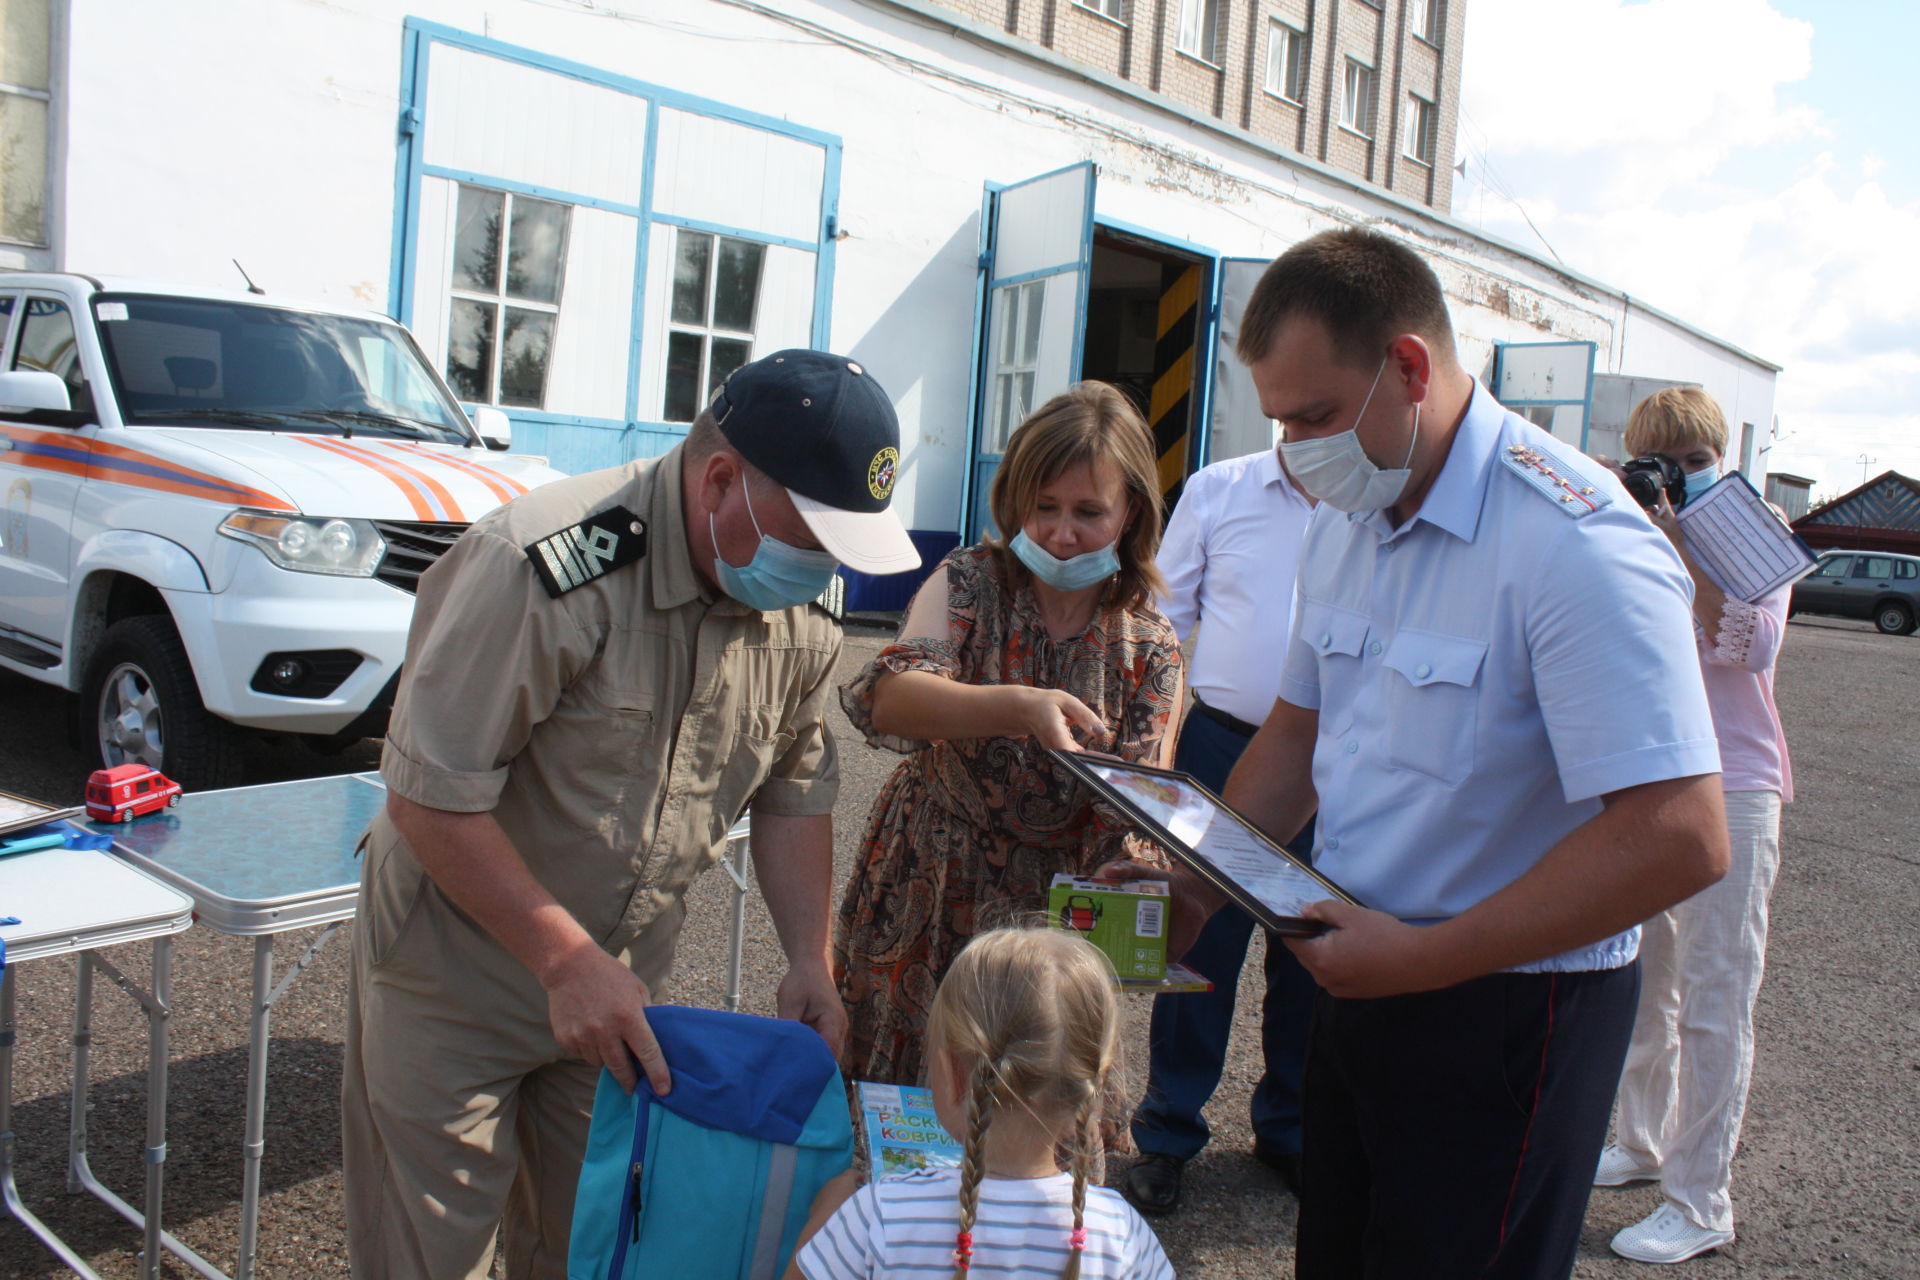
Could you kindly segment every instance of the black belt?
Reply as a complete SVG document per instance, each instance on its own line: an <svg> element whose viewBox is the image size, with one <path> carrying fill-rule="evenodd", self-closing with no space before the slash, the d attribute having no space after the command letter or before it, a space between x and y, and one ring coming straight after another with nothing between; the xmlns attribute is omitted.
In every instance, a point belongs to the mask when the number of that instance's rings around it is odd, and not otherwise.
<svg viewBox="0 0 1920 1280"><path fill-rule="evenodd" d="M1193 709L1200 714L1240 736L1249 738L1258 732L1260 726L1250 723L1206 703L1196 693L1193 703Z"/></svg>

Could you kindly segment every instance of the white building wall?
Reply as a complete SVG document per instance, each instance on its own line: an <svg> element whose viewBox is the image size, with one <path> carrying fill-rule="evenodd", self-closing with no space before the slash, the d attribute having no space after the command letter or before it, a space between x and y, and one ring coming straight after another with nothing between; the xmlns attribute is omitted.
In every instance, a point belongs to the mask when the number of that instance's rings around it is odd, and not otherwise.
<svg viewBox="0 0 1920 1280"><path fill-rule="evenodd" d="M1480 241L1463 228L1114 91L889 8L856 0L782 0L786 19L724 4L610 0L591 9L524 0L333 0L172 0L171 4L75 4L63 266L230 284L235 256L268 288L385 309L394 253L395 161L404 22L409 15L839 136L843 145L829 343L872 369L900 404L905 448L898 504L912 528L955 529L964 474L983 182L1011 183L1090 158L1100 165L1096 214L1231 256L1271 256L1316 231L1357 221L1389 226L1431 257L1449 293L1466 366L1486 376L1495 342L1577 338L1598 344L1596 370L1698 380L1724 402L1731 421L1771 426L1772 370L1513 249ZM747 210L770 231L810 239L814 231L777 197L821 153L771 144L745 157L687 133L655 175L672 199ZM559 167L575 187L616 189L635 181L631 109L581 106L538 121L449 121L475 147L506 130L524 139L525 161ZM657 291L665 279L658 238L638 277ZM641 379L642 405L658 403L657 375ZM610 338L593 353L610 358L622 344ZM446 269L422 262L416 281Z"/></svg>
<svg viewBox="0 0 1920 1280"><path fill-rule="evenodd" d="M400 48L400 9L379 3L322 5L265 0L184 0L157 5L128 0L71 0L69 12L67 123L61 269L238 287L234 258L269 291L384 310L388 290Z"/></svg>

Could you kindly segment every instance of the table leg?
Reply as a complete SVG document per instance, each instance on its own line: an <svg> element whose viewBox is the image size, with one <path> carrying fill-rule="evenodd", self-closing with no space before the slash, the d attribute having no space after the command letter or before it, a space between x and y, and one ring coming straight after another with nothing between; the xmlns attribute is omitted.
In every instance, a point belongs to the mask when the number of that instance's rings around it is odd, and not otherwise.
<svg viewBox="0 0 1920 1280"><path fill-rule="evenodd" d="M87 1166L91 1030L94 968L90 952L80 952L77 961L72 1041L73 1045L72 1082L69 1113L69 1154L66 1179L68 1193L74 1193L85 1189L79 1171Z"/></svg>
<svg viewBox="0 0 1920 1280"><path fill-rule="evenodd" d="M268 934L255 938L250 1036L244 1138L242 1214L239 1253L233 1280L249 1280L253 1272L256 1252L260 1188L264 1150L264 1126L272 1002L274 935Z"/></svg>
<svg viewBox="0 0 1920 1280"><path fill-rule="evenodd" d="M735 840L729 851L731 865L727 868L733 883L731 909L731 933L727 989L725 1009L738 1012L742 1001L742 976L746 903L748 895L747 879L750 862L750 837Z"/></svg>
<svg viewBox="0 0 1920 1280"><path fill-rule="evenodd" d="M143 1280L158 1280L163 1252L162 1211L168 1090L168 1045L171 1011L171 936L154 940L151 975L153 1002L149 1007L149 1050L147 1140L145 1152L146 1173L144 1229L145 1239L141 1273Z"/></svg>
<svg viewBox="0 0 1920 1280"><path fill-rule="evenodd" d="M80 1145L70 1146L69 1183L91 1194L145 1232L147 1241L141 1264L142 1278L158 1276L161 1249L172 1253L209 1280L226 1280L225 1274L161 1227L160 1212L163 1164L165 1159L165 1109L167 1097L167 1037L170 991L171 938L161 938L154 943L153 992L144 991L104 957L92 952L81 953L84 962L99 970L146 1011L149 1020L150 1052L146 1149L146 1212L135 1208L98 1180L91 1170L86 1150L84 1126L79 1131ZM85 1108L86 1079L76 1069L74 1108ZM88 968L83 992L91 999L91 974ZM76 1010L76 1027L83 1015Z"/></svg>
<svg viewBox="0 0 1920 1280"><path fill-rule="evenodd" d="M244 1128L242 1217L239 1253L233 1280L250 1280L256 1266L259 1206L264 1157L264 1120L266 1111L271 1014L274 1006L342 927L344 921L331 922L286 972L276 987L274 980L275 934L258 935L255 943L246 1104Z"/></svg>
<svg viewBox="0 0 1920 1280"><path fill-rule="evenodd" d="M0 1204L58 1257L63 1264L87 1280L99 1280L98 1275L49 1228L27 1209L17 1190L13 1167L16 1136L12 1129L13 1056L16 1036L14 970L0 970Z"/></svg>

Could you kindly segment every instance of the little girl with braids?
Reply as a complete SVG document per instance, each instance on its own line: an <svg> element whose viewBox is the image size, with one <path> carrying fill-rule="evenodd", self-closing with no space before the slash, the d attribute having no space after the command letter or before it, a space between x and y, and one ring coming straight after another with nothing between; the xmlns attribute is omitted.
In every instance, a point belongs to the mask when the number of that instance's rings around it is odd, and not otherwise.
<svg viewBox="0 0 1920 1280"><path fill-rule="evenodd" d="M919 1171L860 1187L851 1170L827 1186L817 1200L786 1280L860 1280L950 1272L954 1280L967 1280L972 1265L993 1276L1030 1280L1171 1280L1174 1273L1152 1230L1118 1194L1088 1182L1100 1149L1098 1112L1117 1056L1119 1012L1106 959L1086 941L1066 932L1043 928L999 928L976 936L952 963L929 1008L926 1046L930 1088L942 1126L965 1139L962 1167ZM1061 1152L1071 1153L1069 1173L1058 1167Z"/></svg>

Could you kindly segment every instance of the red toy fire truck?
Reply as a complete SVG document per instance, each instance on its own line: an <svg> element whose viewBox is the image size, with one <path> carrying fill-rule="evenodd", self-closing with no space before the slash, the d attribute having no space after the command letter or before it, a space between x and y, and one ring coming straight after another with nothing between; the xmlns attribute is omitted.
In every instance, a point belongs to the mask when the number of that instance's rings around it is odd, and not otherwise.
<svg viewBox="0 0 1920 1280"><path fill-rule="evenodd" d="M182 788L155 769L143 764L130 763L93 771L86 786L85 806L90 818L102 822L125 822L179 803Z"/></svg>

